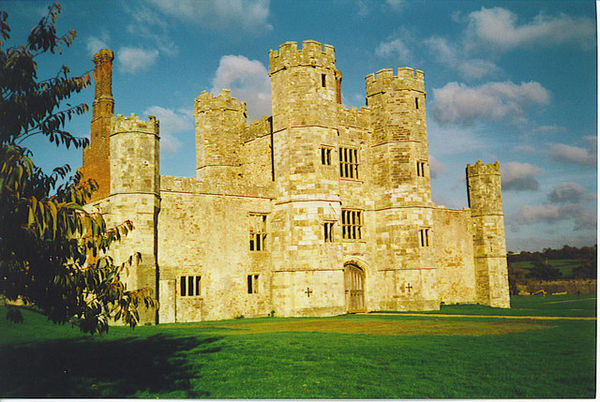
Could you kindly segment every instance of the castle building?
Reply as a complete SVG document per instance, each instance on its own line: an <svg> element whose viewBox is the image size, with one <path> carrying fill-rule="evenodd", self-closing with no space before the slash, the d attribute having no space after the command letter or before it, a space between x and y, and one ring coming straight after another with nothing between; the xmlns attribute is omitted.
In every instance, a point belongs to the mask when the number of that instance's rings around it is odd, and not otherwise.
<svg viewBox="0 0 600 402"><path fill-rule="evenodd" d="M341 103L341 72L336 69L334 47L306 40L299 50L296 42L288 42L269 52L273 115L248 124L245 103L234 99L226 89L216 96L205 91L195 99L196 177L173 177L159 174L159 122L151 115L147 121L134 116L115 116L111 85L113 51L104 49L94 56L96 84L90 144L84 151L82 171L84 178L95 178L100 188L88 206L102 212L109 225L132 220L136 229L110 251L117 262L136 252L140 252L143 260L124 278L129 289L151 287L160 303L159 312L147 312L144 321L167 323L263 316L328 316L354 312L393 310L436 310L441 304L472 303L509 308L509 297L499 163L468 165L466 171L469 208L450 209L433 204L431 197L423 72L412 68L384 69L366 76L366 107L346 109Z"/></svg>

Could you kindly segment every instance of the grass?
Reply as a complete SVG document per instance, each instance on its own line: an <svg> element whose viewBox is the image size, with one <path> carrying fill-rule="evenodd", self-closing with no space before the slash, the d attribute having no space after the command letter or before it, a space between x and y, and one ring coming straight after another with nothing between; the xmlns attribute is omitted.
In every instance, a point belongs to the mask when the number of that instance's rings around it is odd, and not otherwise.
<svg viewBox="0 0 600 402"><path fill-rule="evenodd" d="M100 337L83 336L75 327L53 325L40 315L25 310L25 324L6 323L4 309L0 312L0 397L102 397L183 398L506 398L595 397L595 321L581 321L477 318L475 314L498 314L591 316L595 314L595 300L582 296L512 298L513 310L494 309L478 306L444 306L442 310L448 314L474 314L469 318L377 315L351 315L328 318L267 318L184 324L168 324L134 329L113 326L108 335Z"/></svg>
<svg viewBox="0 0 600 402"><path fill-rule="evenodd" d="M573 277L572 272L573 268L575 268L581 265L581 261L577 259L555 259L557 260L548 259L547 262L550 265L560 270L562 274L562 279L568 279ZM533 261L519 261L509 263L516 268L520 268L524 269L528 271L533 267Z"/></svg>

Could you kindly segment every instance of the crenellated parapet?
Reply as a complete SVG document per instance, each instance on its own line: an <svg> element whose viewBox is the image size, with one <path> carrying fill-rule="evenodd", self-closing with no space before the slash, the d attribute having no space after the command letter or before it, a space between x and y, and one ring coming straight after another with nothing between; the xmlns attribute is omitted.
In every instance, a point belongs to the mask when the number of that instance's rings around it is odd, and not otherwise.
<svg viewBox="0 0 600 402"><path fill-rule="evenodd" d="M355 107L347 108L340 104L338 108L337 114L340 127L341 126L350 127L354 127L362 129L368 129L370 125L370 120L369 115L370 109L364 106L359 109Z"/></svg>
<svg viewBox="0 0 600 402"><path fill-rule="evenodd" d="M245 142L260 138L271 133L272 127L272 121L271 117L267 116L263 116L260 120L254 119L246 128L242 136L242 142Z"/></svg>
<svg viewBox="0 0 600 402"><path fill-rule="evenodd" d="M148 116L149 120L147 121L141 119L133 113L129 116L125 116L118 114L115 119L114 117L112 135L129 132L133 132L153 134L157 136L159 135L159 122L155 116L150 115Z"/></svg>
<svg viewBox="0 0 600 402"><path fill-rule="evenodd" d="M323 45L319 42L312 40L306 40L302 42L302 49L298 49L296 41L286 42L279 47L279 50L269 50L270 67L269 76L281 70L297 66L303 66L322 67L328 69L336 70L335 61L335 54L333 46L326 44Z"/></svg>
<svg viewBox="0 0 600 402"><path fill-rule="evenodd" d="M496 175L500 176L500 165L498 161L493 163L485 164L479 159L474 165L467 164L467 176L472 177L478 175Z"/></svg>
<svg viewBox="0 0 600 402"><path fill-rule="evenodd" d="M245 116L247 112L246 102L240 101L231 96L231 91L228 89L223 89L219 95L215 96L211 93L204 91L195 99L195 108L194 110L195 114L211 111L231 111L240 112Z"/></svg>
<svg viewBox="0 0 600 402"><path fill-rule="evenodd" d="M405 90L407 89L425 92L424 79L424 75L423 71L418 70L407 67L402 67L397 69L397 75L394 75L394 71L390 68L380 70L375 73L370 74L365 77L367 97L383 92L391 90Z"/></svg>
<svg viewBox="0 0 600 402"><path fill-rule="evenodd" d="M466 179L469 205L475 215L486 214L502 214L501 181L500 165L498 161L493 163L485 164L479 160L473 165L468 164L466 168Z"/></svg>

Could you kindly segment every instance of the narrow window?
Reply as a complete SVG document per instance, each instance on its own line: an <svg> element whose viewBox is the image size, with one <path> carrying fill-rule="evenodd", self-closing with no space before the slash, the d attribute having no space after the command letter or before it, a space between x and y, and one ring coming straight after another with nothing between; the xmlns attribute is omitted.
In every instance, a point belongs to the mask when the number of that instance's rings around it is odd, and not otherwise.
<svg viewBox="0 0 600 402"><path fill-rule="evenodd" d="M342 238L348 240L358 240L362 238L362 211L356 210L342 210Z"/></svg>
<svg viewBox="0 0 600 402"><path fill-rule="evenodd" d="M258 293L258 283L259 275L257 274L252 274L254 275L249 275L247 276L248 294L254 294Z"/></svg>
<svg viewBox="0 0 600 402"><path fill-rule="evenodd" d="M340 176L346 178L351 178L358 179L358 163L359 165L358 151L357 149L349 148L339 148L340 172Z"/></svg>
<svg viewBox="0 0 600 402"><path fill-rule="evenodd" d="M322 87L326 87L326 74L321 74L321 83Z"/></svg>
<svg viewBox="0 0 600 402"><path fill-rule="evenodd" d="M329 242L333 242L333 228L334 222L326 222L323 224L324 228L324 240L326 243Z"/></svg>
<svg viewBox="0 0 600 402"><path fill-rule="evenodd" d="M419 109L419 100L416 96L415 98L415 103L416 109Z"/></svg>
<svg viewBox="0 0 600 402"><path fill-rule="evenodd" d="M327 147L322 147L320 148L321 156L321 161L322 165L331 165L331 148Z"/></svg>
<svg viewBox="0 0 600 402"><path fill-rule="evenodd" d="M263 251L266 249L267 231L266 225L267 217L265 214L250 214L249 243L249 247L250 251Z"/></svg>
<svg viewBox="0 0 600 402"><path fill-rule="evenodd" d="M201 276L196 276L195 279L195 295L198 296L200 295L200 286Z"/></svg>
<svg viewBox="0 0 600 402"><path fill-rule="evenodd" d="M425 177L425 170L426 162L422 161L418 161L416 162L417 166L417 176L421 177Z"/></svg>
<svg viewBox="0 0 600 402"><path fill-rule="evenodd" d="M428 247L429 245L429 229L420 229L419 232L419 236L420 246L423 247Z"/></svg>
<svg viewBox="0 0 600 402"><path fill-rule="evenodd" d="M182 296L186 296L186 278L185 276L181 276L180 281L180 295Z"/></svg>

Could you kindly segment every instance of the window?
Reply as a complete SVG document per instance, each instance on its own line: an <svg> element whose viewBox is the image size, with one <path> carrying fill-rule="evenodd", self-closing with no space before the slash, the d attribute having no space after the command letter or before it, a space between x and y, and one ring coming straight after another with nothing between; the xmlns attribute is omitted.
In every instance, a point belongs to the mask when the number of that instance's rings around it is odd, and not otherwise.
<svg viewBox="0 0 600 402"><path fill-rule="evenodd" d="M331 153L332 149L327 147L322 147L320 148L321 156L321 161L322 165L331 165Z"/></svg>
<svg viewBox="0 0 600 402"><path fill-rule="evenodd" d="M428 247L429 245L429 229L420 229L419 232L419 236L420 246L423 247Z"/></svg>
<svg viewBox="0 0 600 402"><path fill-rule="evenodd" d="M417 161L417 176L420 177L425 177L425 170L426 162L424 161Z"/></svg>
<svg viewBox="0 0 600 402"><path fill-rule="evenodd" d="M266 226L267 214L250 214L250 228L249 233L250 237L249 241L249 247L251 251L262 251L266 250L266 245L267 233Z"/></svg>
<svg viewBox="0 0 600 402"><path fill-rule="evenodd" d="M326 243L331 242L333 242L333 228L334 222L326 222L323 224L324 230L324 240Z"/></svg>
<svg viewBox="0 0 600 402"><path fill-rule="evenodd" d="M348 210L342 209L342 239L355 240L361 239L362 225L362 212L358 210Z"/></svg>
<svg viewBox="0 0 600 402"><path fill-rule="evenodd" d="M258 293L259 279L259 275L257 274L252 274L247 276L248 292L248 294L256 294Z"/></svg>
<svg viewBox="0 0 600 402"><path fill-rule="evenodd" d="M200 296L201 276L197 275L198 276L180 276L180 296Z"/></svg>
<svg viewBox="0 0 600 402"><path fill-rule="evenodd" d="M340 174L341 177L346 178L351 178L358 179L358 149L348 148L339 148Z"/></svg>
<svg viewBox="0 0 600 402"><path fill-rule="evenodd" d="M322 87L326 87L326 74L321 74L321 83Z"/></svg>
<svg viewBox="0 0 600 402"><path fill-rule="evenodd" d="M415 105L416 109L419 109L419 100L416 96L415 98Z"/></svg>

